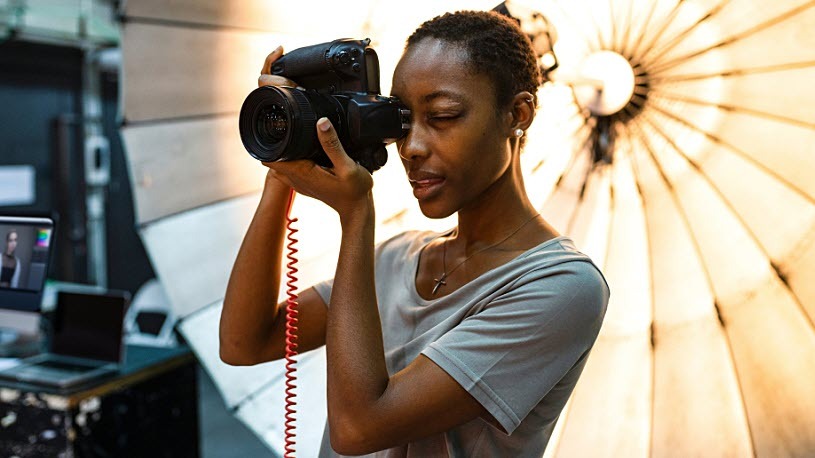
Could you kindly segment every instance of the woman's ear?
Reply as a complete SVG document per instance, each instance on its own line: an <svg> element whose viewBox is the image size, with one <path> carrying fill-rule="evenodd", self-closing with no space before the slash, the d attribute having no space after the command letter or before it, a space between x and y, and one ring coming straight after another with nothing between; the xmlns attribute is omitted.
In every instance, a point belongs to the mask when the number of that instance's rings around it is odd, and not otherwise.
<svg viewBox="0 0 815 458"><path fill-rule="evenodd" d="M513 98L511 106L511 113L512 121L510 127L510 135L513 135L519 129L525 132L529 127L534 119L536 110L535 105L535 98L529 91L523 91L516 94Z"/></svg>

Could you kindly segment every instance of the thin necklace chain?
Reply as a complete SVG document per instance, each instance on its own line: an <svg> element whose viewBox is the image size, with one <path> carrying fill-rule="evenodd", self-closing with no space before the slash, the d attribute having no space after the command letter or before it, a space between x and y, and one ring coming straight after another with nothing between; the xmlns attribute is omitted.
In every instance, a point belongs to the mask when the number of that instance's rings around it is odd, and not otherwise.
<svg viewBox="0 0 815 458"><path fill-rule="evenodd" d="M435 284L431 294L435 296L440 287L447 285L446 279L457 269L471 258L478 254L495 247L503 243L508 240L517 233L530 222L540 216L539 212L526 221L506 237L496 243L483 248L468 256L462 261L455 266L448 272L446 265L446 247L448 238L445 238L443 242L443 271L441 276L434 280Z"/></svg>

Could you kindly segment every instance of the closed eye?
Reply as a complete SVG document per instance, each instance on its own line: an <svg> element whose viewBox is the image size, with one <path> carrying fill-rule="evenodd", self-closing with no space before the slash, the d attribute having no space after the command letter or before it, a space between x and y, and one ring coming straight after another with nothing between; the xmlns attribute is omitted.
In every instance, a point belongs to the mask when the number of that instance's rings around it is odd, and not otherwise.
<svg viewBox="0 0 815 458"><path fill-rule="evenodd" d="M448 121L456 119L460 117L460 114L456 113L457 114L434 114L428 117L430 121L441 122Z"/></svg>

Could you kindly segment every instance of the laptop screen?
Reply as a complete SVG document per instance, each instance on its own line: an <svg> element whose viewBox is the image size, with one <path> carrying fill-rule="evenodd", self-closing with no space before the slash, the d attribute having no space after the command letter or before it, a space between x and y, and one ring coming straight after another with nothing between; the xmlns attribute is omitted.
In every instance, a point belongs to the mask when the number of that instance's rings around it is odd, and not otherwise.
<svg viewBox="0 0 815 458"><path fill-rule="evenodd" d="M119 362L122 348L123 322L129 298L127 292L112 292L103 295L89 294L60 291L57 298L57 304L54 313L51 352L62 355L113 362Z"/></svg>

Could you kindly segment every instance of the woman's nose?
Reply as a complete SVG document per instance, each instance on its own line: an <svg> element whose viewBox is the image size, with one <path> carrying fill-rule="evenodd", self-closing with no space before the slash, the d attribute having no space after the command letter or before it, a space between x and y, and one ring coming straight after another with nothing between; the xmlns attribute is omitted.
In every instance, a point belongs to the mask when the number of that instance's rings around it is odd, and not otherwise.
<svg viewBox="0 0 815 458"><path fill-rule="evenodd" d="M426 157L429 151L426 140L422 134L421 129L413 126L408 132L406 136L399 142L397 144L398 151L401 158L405 161L414 161Z"/></svg>

